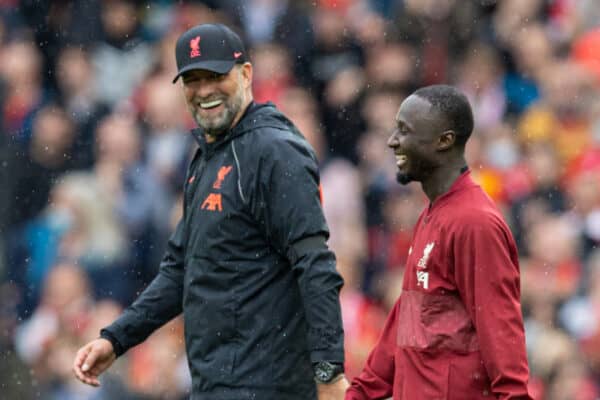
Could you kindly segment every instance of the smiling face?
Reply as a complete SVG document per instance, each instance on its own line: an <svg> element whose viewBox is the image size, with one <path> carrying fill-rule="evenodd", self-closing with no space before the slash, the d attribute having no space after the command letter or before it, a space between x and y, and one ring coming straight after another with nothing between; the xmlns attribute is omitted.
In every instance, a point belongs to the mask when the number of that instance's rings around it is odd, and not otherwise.
<svg viewBox="0 0 600 400"><path fill-rule="evenodd" d="M205 134L211 137L224 133L235 125L241 116L245 108L252 98L250 89L252 74L251 64L247 63L242 65L234 66L227 74L220 74L205 70L194 70L186 72L183 76L183 85L185 97L190 111L198 126L203 129Z"/></svg>
<svg viewBox="0 0 600 400"><path fill-rule="evenodd" d="M439 133L445 131L441 125L439 115L427 100L415 95L410 95L401 105L396 117L396 127L388 141L388 146L394 151L398 168L397 175L398 183L407 184L412 181L423 182L441 163L437 156L439 141Z"/></svg>

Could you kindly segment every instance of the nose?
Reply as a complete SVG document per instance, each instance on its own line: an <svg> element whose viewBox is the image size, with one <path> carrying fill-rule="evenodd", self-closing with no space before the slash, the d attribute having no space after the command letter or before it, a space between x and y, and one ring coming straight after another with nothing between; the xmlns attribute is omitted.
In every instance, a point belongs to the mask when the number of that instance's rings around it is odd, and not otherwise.
<svg viewBox="0 0 600 400"><path fill-rule="evenodd" d="M186 88L188 89L190 94L195 97L198 97L203 99L208 97L214 94L216 90L216 84L214 80L205 78L199 78L185 84Z"/></svg>
<svg viewBox="0 0 600 400"><path fill-rule="evenodd" d="M397 130L394 130L390 137L388 138L387 143L388 147L392 148L393 149L399 146L399 141L397 135Z"/></svg>
<svg viewBox="0 0 600 400"><path fill-rule="evenodd" d="M203 79L199 81L198 86L195 91L197 95L201 98L206 98L210 96L215 93L215 90L216 86L214 80L207 79Z"/></svg>

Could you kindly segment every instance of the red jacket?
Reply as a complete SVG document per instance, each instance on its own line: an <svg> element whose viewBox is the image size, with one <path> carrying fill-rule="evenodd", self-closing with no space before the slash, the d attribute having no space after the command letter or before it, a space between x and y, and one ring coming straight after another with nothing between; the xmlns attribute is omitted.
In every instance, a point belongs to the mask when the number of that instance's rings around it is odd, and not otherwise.
<svg viewBox="0 0 600 400"><path fill-rule="evenodd" d="M494 204L466 172L458 178L449 191L440 197L422 213L417 223L405 270L402 293L389 317L379 342L373 350L362 373L354 379L345 400L382 399L392 396L394 400L423 400L532 399L527 388L529 374L520 301L519 269L516 248L512 235Z"/></svg>

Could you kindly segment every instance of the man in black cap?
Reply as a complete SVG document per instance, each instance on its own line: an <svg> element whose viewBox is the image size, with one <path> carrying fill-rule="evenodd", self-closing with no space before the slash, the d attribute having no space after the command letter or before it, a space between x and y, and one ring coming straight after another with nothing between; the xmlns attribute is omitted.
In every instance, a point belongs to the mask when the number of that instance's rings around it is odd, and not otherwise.
<svg viewBox="0 0 600 400"><path fill-rule="evenodd" d="M180 313L184 314L186 347L192 378L192 399L230 400L253 399L301 400L312 399L342 399L347 385L343 372L343 333L338 291L344 283L335 268L335 257L327 246L328 230L321 206L317 161L313 150L294 125L271 104L255 104L252 99L252 68L240 38L223 24L205 24L190 29L177 40L176 51L178 73L173 82L180 78L189 109L199 127L191 132L199 145L190 165L184 188L184 215L170 240L157 277L132 305L112 324L101 331L100 337L80 349L74 362L74 373L83 383L99 386L98 376L110 366L118 356L144 340L156 329Z"/></svg>

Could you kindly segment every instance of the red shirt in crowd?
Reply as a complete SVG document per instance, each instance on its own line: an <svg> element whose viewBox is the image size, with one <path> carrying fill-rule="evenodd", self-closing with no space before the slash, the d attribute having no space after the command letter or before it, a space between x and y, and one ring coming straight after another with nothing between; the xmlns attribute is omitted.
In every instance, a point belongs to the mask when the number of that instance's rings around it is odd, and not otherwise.
<svg viewBox="0 0 600 400"><path fill-rule="evenodd" d="M423 211L416 225L405 270L402 293L389 316L380 339L371 353L361 374L354 379L345 400L382 399L391 397L395 400L423 400L532 399L527 390L529 371L526 355L524 331L520 303L520 291L518 257L514 240L499 211L480 186L473 182L468 171L460 176L447 193L437 198L429 208Z"/></svg>

